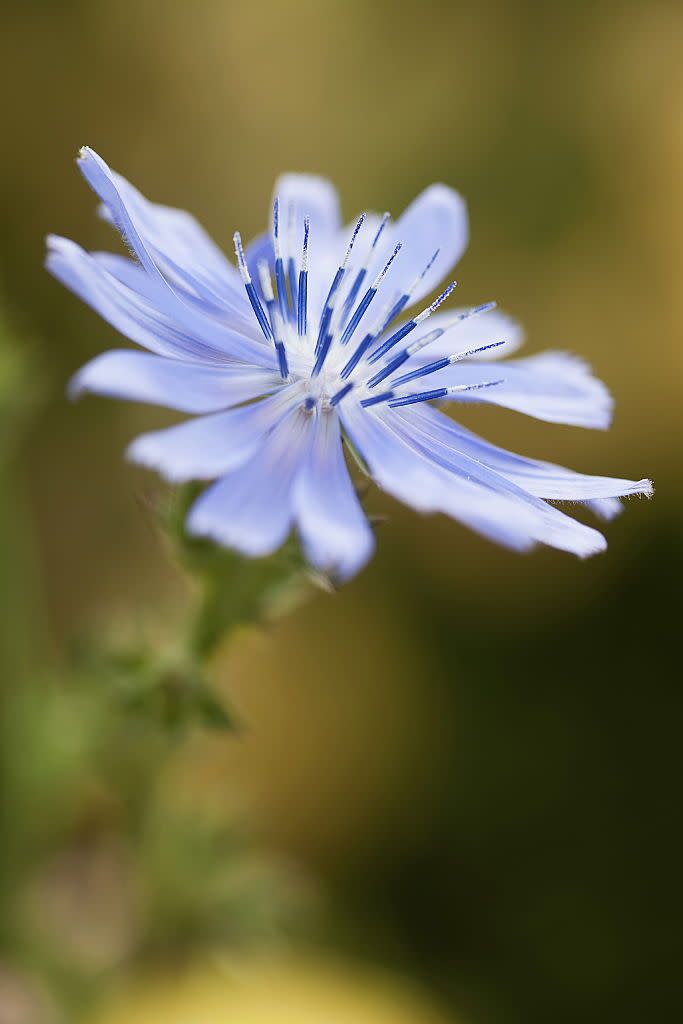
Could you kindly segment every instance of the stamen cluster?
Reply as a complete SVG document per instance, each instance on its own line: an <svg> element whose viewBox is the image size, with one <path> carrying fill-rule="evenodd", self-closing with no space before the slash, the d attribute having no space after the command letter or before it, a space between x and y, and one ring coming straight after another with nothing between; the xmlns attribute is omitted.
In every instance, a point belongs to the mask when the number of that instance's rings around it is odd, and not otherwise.
<svg viewBox="0 0 683 1024"><path fill-rule="evenodd" d="M318 406L332 409L353 393L363 408L386 403L392 409L500 384L503 380L487 380L472 384L454 385L407 393L404 386L461 360L504 344L504 339L451 354L393 378L395 373L430 344L442 336L447 328L439 328L391 353L448 299L458 284L453 280L426 308L394 330L389 331L440 254L438 248L408 288L388 298L366 328L359 342L354 336L385 282L391 282L391 268L404 246L400 240L380 263L381 268L359 299L370 269L377 258L379 244L390 216L387 212L369 237L363 254L356 260L357 242L366 222L366 213L358 218L345 251L333 277L316 327L308 315L308 261L310 219L303 217L303 243L297 247L293 210L288 217L289 229L283 245L279 197L274 198L272 228L274 263L272 269L266 260L258 261L258 289L252 279L239 231L233 236L238 266L252 309L263 335L275 347L280 375L284 383L295 379L307 382L302 404L311 411ZM495 303L485 303L457 316L449 327L495 308ZM382 391L374 390L384 383Z"/></svg>

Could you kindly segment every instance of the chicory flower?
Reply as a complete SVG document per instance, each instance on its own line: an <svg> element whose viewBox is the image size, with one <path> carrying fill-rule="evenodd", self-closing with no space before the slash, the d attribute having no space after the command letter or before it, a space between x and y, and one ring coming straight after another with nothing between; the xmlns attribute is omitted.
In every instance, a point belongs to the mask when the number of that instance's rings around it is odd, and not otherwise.
<svg viewBox="0 0 683 1024"><path fill-rule="evenodd" d="M192 505L187 529L253 557L275 551L295 527L310 565L340 581L354 575L372 554L375 540L352 483L344 452L345 443L379 487L422 513L443 512L502 545L523 552L541 543L585 557L605 549L602 533L566 515L547 501L582 502L606 520L620 511L619 496L651 493L651 483L584 475L495 447L459 425L437 407L442 403L486 401L550 422L606 429L613 405L606 389L578 358L558 351L498 362L522 344L521 328L490 304L447 312L444 306L456 284L451 281L431 303L425 301L462 256L468 240L468 216L461 196L442 184L424 190L397 220L369 213L344 228L335 189L326 179L289 173L276 182L270 229L244 249L239 233L234 236L236 268L188 213L149 202L88 147L79 156L80 171L101 200L101 214L118 229L134 257L86 251L65 238L48 238L48 269L142 351L121 349L100 354L74 376L71 394L90 392L165 406L195 417L178 425L136 438L128 456L174 481L215 480Z"/></svg>

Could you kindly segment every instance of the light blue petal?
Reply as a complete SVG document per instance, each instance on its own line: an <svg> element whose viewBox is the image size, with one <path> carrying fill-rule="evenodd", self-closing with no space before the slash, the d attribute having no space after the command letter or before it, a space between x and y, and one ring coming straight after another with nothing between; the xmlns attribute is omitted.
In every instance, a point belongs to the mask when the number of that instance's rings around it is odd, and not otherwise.
<svg viewBox="0 0 683 1024"><path fill-rule="evenodd" d="M100 355L84 366L72 379L69 390L71 397L77 397L87 391L109 397L150 403L189 413L204 413L226 408L258 397L278 386L279 378L269 371L258 368L216 368L131 350L111 350Z"/></svg>
<svg viewBox="0 0 683 1024"><path fill-rule="evenodd" d="M192 216L185 211L152 203L119 174L111 171L111 177L149 252L160 271L178 290L193 293L216 305L247 312L249 305L238 272ZM109 206L105 203L100 209L101 216L116 227L116 221Z"/></svg>
<svg viewBox="0 0 683 1024"><path fill-rule="evenodd" d="M145 260L141 254L150 257L157 269L181 288L195 290L205 297L248 306L239 274L219 248L191 215L182 210L150 202L124 177L110 169L98 155L87 147L79 155L79 165L86 179L104 202L100 214L119 229L130 242L144 266ZM138 241L142 248L138 253Z"/></svg>
<svg viewBox="0 0 683 1024"><path fill-rule="evenodd" d="M164 430L144 434L135 439L129 447L127 454L131 460L155 470L171 481L177 483L197 479L214 479L227 473L246 462L261 446L265 437L276 425L296 398L298 386L281 387L274 395L261 401L227 411L199 417Z"/></svg>
<svg viewBox="0 0 683 1024"><path fill-rule="evenodd" d="M623 479L581 474L557 465L524 457L495 446L467 430L437 410L426 406L412 406L405 409L405 417L418 428L429 431L462 454L477 461L533 495L546 499L588 502L596 501L595 511L604 518L612 518L620 507L618 501L615 508L610 499L632 495L652 495L652 486L649 480L634 481ZM599 504L606 499L608 504Z"/></svg>
<svg viewBox="0 0 683 1024"><path fill-rule="evenodd" d="M338 415L334 412L324 412L317 419L314 438L304 465L296 481L294 493L294 509L304 551L309 562L323 572L340 581L346 580L358 572L370 557L374 549L374 537L352 484L343 454Z"/></svg>
<svg viewBox="0 0 683 1024"><path fill-rule="evenodd" d="M173 328L169 318L160 313L150 301L141 301L140 294L120 286L119 282L107 275L82 248L70 240L56 236L48 236L48 250L45 268L124 336L158 354L185 357L196 351L194 342ZM202 351L202 357L207 359L220 354ZM144 271L140 271L153 286Z"/></svg>
<svg viewBox="0 0 683 1024"><path fill-rule="evenodd" d="M143 232L146 245L162 265L166 261L171 272L179 274L186 283L196 282L200 289L216 297L224 297L229 301L241 300L247 303L239 273L194 217L184 210L150 202L122 176L112 171L119 192L129 208L133 210ZM104 206L101 214L108 220L112 220L108 205Z"/></svg>
<svg viewBox="0 0 683 1024"><path fill-rule="evenodd" d="M109 216L142 265L150 275L171 290L143 237L142 228L135 210L129 209L125 199L130 197L126 183L112 171L101 157L88 147L84 147L79 154L78 165L85 179L109 211Z"/></svg>
<svg viewBox="0 0 683 1024"><path fill-rule="evenodd" d="M386 414L386 422L406 444L424 457L454 474L482 487L482 502L492 502L504 497L526 512L526 522L531 540L564 550L583 558L605 550L606 541L599 532L576 521L484 465L457 450L438 428L430 423L419 423L403 410L392 410L393 415Z"/></svg>
<svg viewBox="0 0 683 1024"><path fill-rule="evenodd" d="M193 534L208 537L219 543L253 557L269 554L285 541L293 522L292 488L297 474L304 462L311 437L313 418L297 407L268 436L260 448L251 459L209 487L192 506L187 521L188 530Z"/></svg>
<svg viewBox="0 0 683 1024"><path fill-rule="evenodd" d="M387 226L377 257L371 269L371 276L377 272L395 244L402 242L402 248L388 275L385 287L400 294L409 289L416 279L425 269L438 249L439 253L432 266L412 294L414 303L422 300L450 273L465 251L469 237L468 215L464 199L455 191L444 184L434 184L422 192L406 209L396 222Z"/></svg>
<svg viewBox="0 0 683 1024"><path fill-rule="evenodd" d="M329 180L315 175L294 173L286 173L278 178L275 184L273 196L279 198L282 230L288 233L290 221L290 207L293 215L295 237L300 246L303 242L303 222L305 217L309 217L310 227L309 249L312 263L316 257L316 246L327 244L334 237L341 227L340 209L338 195L334 186Z"/></svg>
<svg viewBox="0 0 683 1024"><path fill-rule="evenodd" d="M524 331L520 324L501 310L496 309L461 320L457 318L468 311L463 308L450 309L443 308L431 316L422 329L422 333L426 334L437 328L446 331L443 335L425 348L415 359L411 366L426 363L458 353L499 342L506 344L480 352L472 358L479 362L496 361L509 356L524 343Z"/></svg>
<svg viewBox="0 0 683 1024"><path fill-rule="evenodd" d="M259 264L265 261L270 268L272 276L274 269L274 254L272 232L266 231L255 238L245 247L245 256L250 275L260 292L260 285Z"/></svg>
<svg viewBox="0 0 683 1024"><path fill-rule="evenodd" d="M163 311L174 318L180 327L196 335L200 341L220 349L225 343L225 328L211 318L199 315L195 305L184 298L182 290L177 290L163 272L155 257L154 246L148 245L145 236L146 224L141 220L139 206L133 200L130 209L127 202L131 197L127 183L114 174L102 159L86 146L80 153L79 166L86 180L109 210L109 214L125 240L147 272L157 284L164 297Z"/></svg>
<svg viewBox="0 0 683 1024"><path fill-rule="evenodd" d="M273 198L278 197L280 208L280 233L284 259L293 256L299 262L303 246L304 218L308 217L310 224L308 269L309 273L309 316L314 319L319 315L338 262L343 257L343 250L348 241L342 241L342 234L339 201L336 190L329 180L313 175L288 173L279 177L275 184ZM270 228L250 242L244 252L252 279L259 284L258 263L264 260L273 269L274 263L273 236ZM269 225L272 214L272 205L269 214Z"/></svg>
<svg viewBox="0 0 683 1024"><path fill-rule="evenodd" d="M137 263L132 260L115 253L105 252L94 252L89 255L111 275L127 287L161 308L164 308L164 295L157 282ZM229 324L230 329L247 338L262 344L263 338L250 306L246 309L242 303L232 306L222 301L219 307L216 303L185 290L183 297L186 304L196 309L200 315L211 317L219 321L222 325Z"/></svg>
<svg viewBox="0 0 683 1024"><path fill-rule="evenodd" d="M328 179L308 174L288 173L279 177L275 184L273 197L278 197L280 208L280 230L284 258L292 255L299 259L302 250L304 230L304 218L308 216L310 223L308 271L308 310L309 320L316 325L333 277L348 241L342 226L339 201L336 189ZM255 247L250 246L249 255L252 260L257 256ZM270 263L273 254L269 251L267 257Z"/></svg>
<svg viewBox="0 0 683 1024"><path fill-rule="evenodd" d="M547 352L524 359L507 361L487 370L480 364L469 362L457 363L429 377L430 387L476 384L488 379L503 379L501 384L477 391L460 393L451 396L453 401L491 403L527 414L541 420L604 430L611 424L613 402L605 385L592 375L590 368L580 358L561 352Z"/></svg>
<svg viewBox="0 0 683 1024"><path fill-rule="evenodd" d="M497 543L518 551L530 550L534 542L530 532L532 516L521 504L471 481L464 475L456 475L422 453L389 428L379 416L348 401L341 408L342 423L354 446L364 459L374 479L389 494L422 513L443 512Z"/></svg>
<svg viewBox="0 0 683 1024"><path fill-rule="evenodd" d="M131 265L124 273L121 261L117 266L119 276L114 276L101 260L90 255L74 242L57 236L49 236L46 266L51 273L89 305L104 319L131 340L159 354L225 364L231 359L266 367L274 366L276 361L272 347L252 340L227 327L210 321L196 312L192 314L189 329L175 317L178 305L167 301L168 291L142 270Z"/></svg>

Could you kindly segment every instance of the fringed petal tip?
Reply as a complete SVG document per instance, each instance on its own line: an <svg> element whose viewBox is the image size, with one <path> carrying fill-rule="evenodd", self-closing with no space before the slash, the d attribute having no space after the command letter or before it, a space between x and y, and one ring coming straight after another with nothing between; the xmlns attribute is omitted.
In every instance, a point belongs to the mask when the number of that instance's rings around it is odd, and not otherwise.
<svg viewBox="0 0 683 1024"><path fill-rule="evenodd" d="M99 192L93 180L93 175L99 175L103 174L108 176L112 173L109 167L103 159L89 146L83 146L79 150L76 160L78 168L85 179L95 192Z"/></svg>
<svg viewBox="0 0 683 1024"><path fill-rule="evenodd" d="M620 515L624 510L621 498L636 496L649 499L653 497L654 489L652 481L643 479L635 482L618 497L595 498L582 502L595 515L604 521L611 521Z"/></svg>
<svg viewBox="0 0 683 1024"><path fill-rule="evenodd" d="M79 148L76 161L79 168L83 173L85 167L89 164L95 164L109 171L109 167L103 159L97 153L92 147L85 145Z"/></svg>
<svg viewBox="0 0 683 1024"><path fill-rule="evenodd" d="M578 417L574 424L595 429L609 429L612 424L615 402L607 385L595 375L592 366L584 358L574 353L561 350L550 350L527 358L526 363L542 373L547 372L551 377L557 374L570 387L577 387L577 399L583 399L586 407L586 418L583 424Z"/></svg>
<svg viewBox="0 0 683 1024"><path fill-rule="evenodd" d="M637 481L628 482L624 481L624 485L614 496L613 500L617 501L621 498L637 497L652 498L654 494L654 487L651 480L645 478Z"/></svg>
<svg viewBox="0 0 683 1024"><path fill-rule="evenodd" d="M649 499L654 496L654 485L652 481L648 479L640 480L637 485L638 489L634 489L633 494L639 494Z"/></svg>
<svg viewBox="0 0 683 1024"><path fill-rule="evenodd" d="M614 501L618 503L620 499L635 497L650 499L654 496L654 486L651 480L645 478L631 483L620 491L618 495L611 499L604 499L607 501ZM607 505L605 509L598 510L598 514L602 515L606 518L611 518L621 510L621 506L610 515L609 512L612 511ZM604 514L607 510L607 515Z"/></svg>
<svg viewBox="0 0 683 1024"><path fill-rule="evenodd" d="M595 375L589 363L579 357L569 357L569 361L574 363L577 370L577 382L581 381L586 397L592 397L592 410L586 421L585 426L592 429L607 430L612 426L614 416L615 402L613 395L605 383Z"/></svg>

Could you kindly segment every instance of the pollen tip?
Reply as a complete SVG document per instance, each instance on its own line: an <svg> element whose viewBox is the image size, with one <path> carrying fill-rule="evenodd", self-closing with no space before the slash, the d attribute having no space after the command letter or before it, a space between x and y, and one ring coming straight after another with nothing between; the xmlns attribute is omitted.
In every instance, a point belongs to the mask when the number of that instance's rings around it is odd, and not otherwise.
<svg viewBox="0 0 683 1024"><path fill-rule="evenodd" d="M359 218L355 226L343 261L341 265L342 269L346 269L357 237L366 219L366 213L362 213Z"/></svg>
<svg viewBox="0 0 683 1024"><path fill-rule="evenodd" d="M479 383L464 385L454 385L445 389L445 395L456 395L462 393L484 389L505 383L505 379L498 379L496 380L483 381Z"/></svg>
<svg viewBox="0 0 683 1024"><path fill-rule="evenodd" d="M236 257L241 268L242 267L246 267L246 263L240 231L235 231L233 235L233 240Z"/></svg>
<svg viewBox="0 0 683 1024"><path fill-rule="evenodd" d="M437 298L430 308L434 311L447 299L457 286L457 281L453 280Z"/></svg>
<svg viewBox="0 0 683 1024"><path fill-rule="evenodd" d="M374 238L372 243L371 250L375 249L377 245L385 227L389 220L391 215L390 215L389 211L385 211L382 217Z"/></svg>

